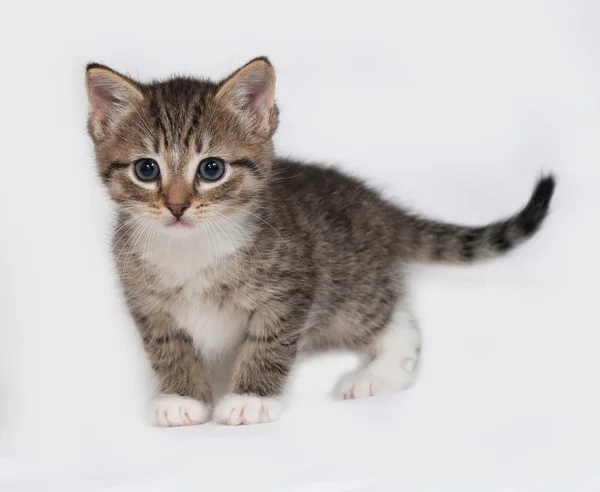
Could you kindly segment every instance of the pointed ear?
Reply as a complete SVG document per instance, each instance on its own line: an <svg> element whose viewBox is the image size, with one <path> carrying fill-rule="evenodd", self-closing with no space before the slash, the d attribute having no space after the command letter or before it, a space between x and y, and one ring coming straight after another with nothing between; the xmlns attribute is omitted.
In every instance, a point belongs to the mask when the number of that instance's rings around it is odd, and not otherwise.
<svg viewBox="0 0 600 492"><path fill-rule="evenodd" d="M143 99L143 95L137 83L104 66L96 64L89 64L86 71L86 86L89 103L89 127L93 137L99 140L105 137L126 114L132 109L133 105Z"/></svg>
<svg viewBox="0 0 600 492"><path fill-rule="evenodd" d="M275 71L267 58L258 58L251 61L222 82L215 99L226 105L232 110L253 130L265 136L271 136L277 127L277 109L275 105Z"/></svg>

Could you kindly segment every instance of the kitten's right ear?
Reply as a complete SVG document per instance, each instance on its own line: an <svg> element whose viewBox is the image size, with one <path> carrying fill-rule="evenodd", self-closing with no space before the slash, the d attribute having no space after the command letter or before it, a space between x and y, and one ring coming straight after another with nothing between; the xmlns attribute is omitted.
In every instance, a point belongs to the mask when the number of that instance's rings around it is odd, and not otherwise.
<svg viewBox="0 0 600 492"><path fill-rule="evenodd" d="M86 73L86 86L89 104L89 112L90 118L89 122L90 130L94 138L100 140L108 135L115 126L133 107L137 103L143 99L143 95L138 84L132 80L102 65L92 63L87 66Z"/></svg>

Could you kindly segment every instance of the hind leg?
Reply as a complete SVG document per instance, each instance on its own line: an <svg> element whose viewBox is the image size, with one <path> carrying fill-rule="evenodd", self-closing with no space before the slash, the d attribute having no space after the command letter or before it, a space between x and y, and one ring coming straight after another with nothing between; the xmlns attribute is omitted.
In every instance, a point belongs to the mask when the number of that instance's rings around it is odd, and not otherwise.
<svg viewBox="0 0 600 492"><path fill-rule="evenodd" d="M415 377L421 346L421 335L415 319L401 302L399 302L386 328L378 337L374 339L371 348L371 358L367 364L357 371L343 377L336 389L336 396L341 399L349 399L360 398L394 392L406 389L411 385Z"/></svg>

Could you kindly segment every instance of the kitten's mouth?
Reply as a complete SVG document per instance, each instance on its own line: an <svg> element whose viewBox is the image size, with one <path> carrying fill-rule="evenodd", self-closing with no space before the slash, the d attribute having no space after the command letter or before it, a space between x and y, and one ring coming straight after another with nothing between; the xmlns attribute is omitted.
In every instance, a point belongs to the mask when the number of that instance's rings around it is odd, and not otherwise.
<svg viewBox="0 0 600 492"><path fill-rule="evenodd" d="M188 223L181 219L174 219L172 220L166 224L166 227L170 228L183 229L191 228L192 226Z"/></svg>

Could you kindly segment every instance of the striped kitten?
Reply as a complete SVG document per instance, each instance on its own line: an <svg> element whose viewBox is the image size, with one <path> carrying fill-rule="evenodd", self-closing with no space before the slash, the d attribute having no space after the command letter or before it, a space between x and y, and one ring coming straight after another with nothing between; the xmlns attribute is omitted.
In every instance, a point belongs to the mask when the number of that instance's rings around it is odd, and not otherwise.
<svg viewBox="0 0 600 492"><path fill-rule="evenodd" d="M120 212L114 236L114 253L128 305L160 384L160 394L153 400L152 419L157 426L195 425L209 420L214 401L206 370L223 355L235 354L236 360L228 394L217 403L212 414L215 421L233 425L274 421L279 417L286 381L298 352L305 349L345 348L365 356L364 367L344 377L336 391L339 398L350 399L403 390L413 382L421 346L419 330L406 301L405 266L414 262L469 263L505 253L534 235L547 214L555 183L550 175L539 180L528 204L512 217L481 227L451 225L420 218L384 200L360 181L328 168L280 159L274 155L272 138L278 124L274 70L267 59L258 57L221 82L179 77L162 82L140 83L97 63L87 66L87 89L90 107L89 131L94 143L99 174Z"/></svg>

